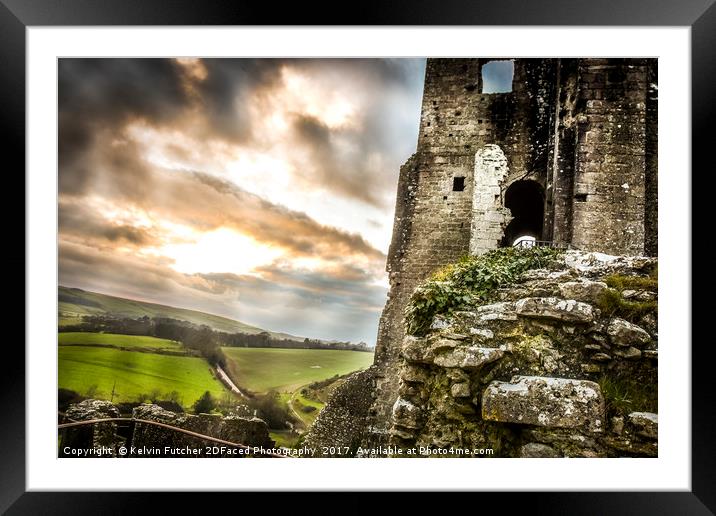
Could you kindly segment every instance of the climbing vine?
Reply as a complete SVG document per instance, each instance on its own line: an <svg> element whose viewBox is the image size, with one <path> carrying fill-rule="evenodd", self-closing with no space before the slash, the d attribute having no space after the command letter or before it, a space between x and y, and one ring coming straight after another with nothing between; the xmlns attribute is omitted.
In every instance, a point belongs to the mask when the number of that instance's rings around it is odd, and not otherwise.
<svg viewBox="0 0 716 516"><path fill-rule="evenodd" d="M515 281L519 275L528 270L540 268L556 268L563 250L543 247L517 248L510 247L496 249L480 256L468 256L441 269L414 291L405 310L406 333L413 335L424 335L428 330L435 315L442 314L449 314L464 307L489 301L499 287L506 285Z"/></svg>

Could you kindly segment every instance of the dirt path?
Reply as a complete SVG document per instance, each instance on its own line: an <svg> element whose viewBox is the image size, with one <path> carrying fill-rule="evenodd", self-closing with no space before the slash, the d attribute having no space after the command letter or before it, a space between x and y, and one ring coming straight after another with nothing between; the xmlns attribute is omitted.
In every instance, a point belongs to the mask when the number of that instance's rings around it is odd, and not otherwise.
<svg viewBox="0 0 716 516"><path fill-rule="evenodd" d="M304 420L298 412L294 409L293 404L296 394L303 386L292 392L291 396L288 401L288 406L291 411L298 421L300 421L305 428L308 428L309 425Z"/></svg>
<svg viewBox="0 0 716 516"><path fill-rule="evenodd" d="M216 370L221 379L231 390L233 392L241 396L246 399L248 398L233 382L230 378L223 370L220 366L216 366Z"/></svg>

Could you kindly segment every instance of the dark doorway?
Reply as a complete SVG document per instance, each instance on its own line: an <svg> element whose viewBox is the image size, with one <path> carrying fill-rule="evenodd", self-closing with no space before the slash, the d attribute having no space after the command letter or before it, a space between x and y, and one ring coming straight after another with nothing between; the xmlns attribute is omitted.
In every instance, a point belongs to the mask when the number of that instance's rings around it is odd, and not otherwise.
<svg viewBox="0 0 716 516"><path fill-rule="evenodd" d="M544 192L540 184L534 181L522 180L513 183L509 186L505 194L505 207L510 209L513 219L506 228L503 246L511 246L518 237L530 236L538 240L542 240L544 208Z"/></svg>

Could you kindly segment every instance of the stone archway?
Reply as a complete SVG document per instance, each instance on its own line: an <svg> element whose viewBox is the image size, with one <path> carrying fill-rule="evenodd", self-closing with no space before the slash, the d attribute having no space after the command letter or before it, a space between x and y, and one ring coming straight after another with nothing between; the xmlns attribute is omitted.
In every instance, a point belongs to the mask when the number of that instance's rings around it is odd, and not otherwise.
<svg viewBox="0 0 716 516"><path fill-rule="evenodd" d="M537 240L542 240L544 212L544 190L538 182L530 180L521 180L513 183L506 189L504 202L505 208L509 209L512 218L505 230L502 246L511 246L519 237L533 237Z"/></svg>

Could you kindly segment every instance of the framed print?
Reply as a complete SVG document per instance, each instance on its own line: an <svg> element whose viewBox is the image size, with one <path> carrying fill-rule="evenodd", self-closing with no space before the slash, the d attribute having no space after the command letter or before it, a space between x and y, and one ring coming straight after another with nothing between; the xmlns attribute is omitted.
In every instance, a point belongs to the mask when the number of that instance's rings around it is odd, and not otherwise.
<svg viewBox="0 0 716 516"><path fill-rule="evenodd" d="M708 240L708 232L692 231L692 208L710 204L692 199L691 169L702 169L712 132L714 8L707 1L665 6L638 1L608 5L545 2L516 18L513 5L421 4L408 12L363 10L348 26L338 20L299 26L289 14L210 3L198 10L179 2L169 11L161 3L2 2L4 139L25 168L25 350L15 346L4 381L3 507L11 514L101 510L109 504L131 512L137 491L476 491L498 497L501 491L532 491L521 503L580 513L710 513L716 504L710 484L714 463L708 346L692 343L692 320L703 304L691 299L692 265L692 237Z"/></svg>

